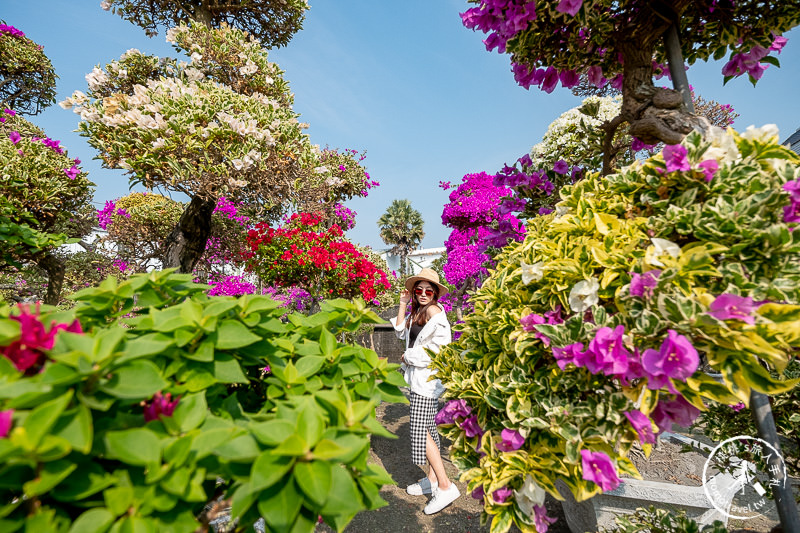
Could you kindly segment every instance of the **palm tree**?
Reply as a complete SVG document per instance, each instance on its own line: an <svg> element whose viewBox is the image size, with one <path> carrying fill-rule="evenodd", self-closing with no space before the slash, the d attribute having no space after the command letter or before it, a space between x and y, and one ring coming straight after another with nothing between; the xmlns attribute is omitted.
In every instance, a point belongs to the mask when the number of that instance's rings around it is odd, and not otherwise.
<svg viewBox="0 0 800 533"><path fill-rule="evenodd" d="M424 222L420 212L411 207L409 200L394 200L377 222L380 229L380 236L387 245L392 245L391 253L400 255L401 260L400 271L401 277L405 277L407 257L421 242L424 236L423 226Z"/></svg>

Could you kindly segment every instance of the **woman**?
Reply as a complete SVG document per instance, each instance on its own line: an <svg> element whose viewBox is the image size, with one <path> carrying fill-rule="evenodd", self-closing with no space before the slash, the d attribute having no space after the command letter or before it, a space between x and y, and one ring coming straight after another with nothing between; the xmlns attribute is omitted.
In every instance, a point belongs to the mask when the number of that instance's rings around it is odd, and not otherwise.
<svg viewBox="0 0 800 533"><path fill-rule="evenodd" d="M400 303L397 318L393 324L398 337L406 341L406 349L403 355L401 367L410 389L410 416L412 461L424 470L426 459L429 466L428 476L407 487L407 492L412 495L433 494L432 498L424 510L425 514L437 513L460 496L460 490L448 478L443 465L440 450L440 439L434 418L438 409L438 399L444 390L440 379L429 380L436 372L429 367L431 359L427 349L437 353L439 348L451 341L451 329L445 314L437 302L448 290L440 283L438 273L426 267L418 275L408 278L405 283L406 289L401 292ZM411 302L411 312L406 319L407 306Z"/></svg>

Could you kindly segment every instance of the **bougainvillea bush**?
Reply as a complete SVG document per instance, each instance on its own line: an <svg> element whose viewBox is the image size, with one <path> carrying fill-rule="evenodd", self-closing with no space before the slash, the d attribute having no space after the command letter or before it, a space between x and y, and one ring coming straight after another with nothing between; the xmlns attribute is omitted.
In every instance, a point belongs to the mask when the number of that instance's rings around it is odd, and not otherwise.
<svg viewBox="0 0 800 533"><path fill-rule="evenodd" d="M247 239L252 253L247 268L258 275L265 284L280 287L297 286L309 292L316 302L328 298L361 296L369 302L391 287L386 274L380 270L368 259L367 255L357 250L353 244L346 240L340 227L334 224L326 229L322 229L323 216L309 213L299 213L291 216L285 227L274 228L264 223L257 224L255 228L249 231Z"/></svg>
<svg viewBox="0 0 800 533"><path fill-rule="evenodd" d="M113 278L77 294L78 305L68 312L30 306L2 307L0 316L0 531L155 531L188 532L208 530L212 512L202 512L209 502L221 509L231 505L236 531L250 530L261 515L271 531L314 531L319 517L340 532L358 511L384 506L378 490L392 479L381 468L367 464L370 434L390 436L375 419L375 406L381 401L405 401L397 386L404 383L396 368L366 348L337 343L336 336L380 320L359 301L332 300L324 303L321 312L311 317L295 314L282 321L278 302L265 296L207 297L207 286L192 283L191 276L164 271L138 275L118 284Z"/></svg>
<svg viewBox="0 0 800 533"><path fill-rule="evenodd" d="M800 232L794 231L800 218L800 158L778 143L777 129L769 126L741 133L713 129L706 139L693 132L679 145L667 145L661 153L604 178L596 174L562 189L558 212L529 220L527 238L502 250L496 268L472 298L476 311L465 318L461 337L433 358L450 400L437 419L454 443L450 453L474 497L484 499L485 518L493 519L493 531L506 531L513 522L524 531L546 531L549 521L543 505L545 492L559 497L555 483L560 479L579 501L619 486L619 476L640 476L626 454L636 442L648 452L658 432L670 429L672 422L689 425L708 402L748 404L751 389L772 395L792 390L798 383L782 375L800 343ZM722 384L698 369L702 365L723 375Z"/></svg>

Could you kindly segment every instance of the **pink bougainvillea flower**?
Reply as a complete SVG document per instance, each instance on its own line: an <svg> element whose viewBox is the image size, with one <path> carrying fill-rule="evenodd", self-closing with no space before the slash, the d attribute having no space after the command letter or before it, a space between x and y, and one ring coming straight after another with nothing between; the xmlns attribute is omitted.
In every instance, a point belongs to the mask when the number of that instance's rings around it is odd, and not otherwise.
<svg viewBox="0 0 800 533"><path fill-rule="evenodd" d="M534 511L534 518L535 526L537 533L547 533L549 526L558 520L555 518L548 517L546 513L546 507L543 505L536 505L533 507Z"/></svg>
<svg viewBox="0 0 800 533"><path fill-rule="evenodd" d="M524 443L525 439L517 430L507 429L503 429L501 432L501 442L497 444L497 449L506 452L514 451L520 449Z"/></svg>
<svg viewBox="0 0 800 533"><path fill-rule="evenodd" d="M9 134L9 138L14 145L15 145L21 140L21 136L18 131L13 131Z"/></svg>
<svg viewBox="0 0 800 533"><path fill-rule="evenodd" d="M561 0L557 6L556 11L563 13L569 14L571 16L575 16L580 9L582 4L582 0Z"/></svg>
<svg viewBox="0 0 800 533"><path fill-rule="evenodd" d="M438 412L435 418L436 425L453 424L458 417L465 418L471 413L471 409L463 399L449 401L442 410Z"/></svg>
<svg viewBox="0 0 800 533"><path fill-rule="evenodd" d="M474 415L467 418L461 422L460 427L464 430L466 437L471 438L477 436L481 436L484 432L478 423L477 419L478 418Z"/></svg>
<svg viewBox="0 0 800 533"><path fill-rule="evenodd" d="M546 71L542 80L541 85L542 90L548 93L552 93L556 87L558 83L559 79L558 72L555 68L551 66Z"/></svg>
<svg viewBox="0 0 800 533"><path fill-rule="evenodd" d="M78 333L82 333L80 323L76 320L69 324L63 324L53 323L48 331L40 319L40 313L38 303L35 312L31 312L30 306L19 303L20 315L8 317L20 323L20 338L6 346L0 348L0 352L12 362L18 370L25 372L32 372L39 368L45 361L45 351L53 348L56 334L62 330Z"/></svg>
<svg viewBox="0 0 800 533"><path fill-rule="evenodd" d="M483 485L480 485L472 491L471 495L474 499L482 501L484 499L485 495Z"/></svg>
<svg viewBox="0 0 800 533"><path fill-rule="evenodd" d="M69 178L69 179L74 180L78 175L80 171L77 167L78 166L73 165L71 168L67 169L63 169L65 173Z"/></svg>
<svg viewBox="0 0 800 533"><path fill-rule="evenodd" d="M738 412L740 411L746 407L744 403L743 402L739 402L739 403L732 405L729 406L733 411Z"/></svg>
<svg viewBox="0 0 800 533"><path fill-rule="evenodd" d="M587 73L588 81L594 86L599 88L605 85L609 81L602 75L602 68L596 65L589 67Z"/></svg>
<svg viewBox="0 0 800 533"><path fill-rule="evenodd" d="M640 440L643 444L654 444L656 439L653 431L651 419L638 410L623 412L639 436Z"/></svg>
<svg viewBox="0 0 800 533"><path fill-rule="evenodd" d="M561 72L559 76L561 83L564 88L570 88L574 87L580 83L580 75L573 70L567 70Z"/></svg>
<svg viewBox="0 0 800 533"><path fill-rule="evenodd" d="M582 476L584 480L591 481L597 484L604 492L612 490L618 487L621 481L618 476L614 465L609 456L602 452L593 452L585 449L581 450L582 462Z"/></svg>
<svg viewBox="0 0 800 533"><path fill-rule="evenodd" d="M661 273L661 270L654 269L641 274L633 272L631 274L630 293L632 296L649 298L653 293L653 289L657 286L659 277Z"/></svg>
<svg viewBox="0 0 800 533"><path fill-rule="evenodd" d="M14 410L12 409L8 409L10 410L0 411L0 438L6 438L9 432L11 427Z"/></svg>
<svg viewBox="0 0 800 533"><path fill-rule="evenodd" d="M492 498L494 502L500 504L505 503L508 498L512 495L513 491L510 487L503 487L496 490L492 493Z"/></svg>
<svg viewBox="0 0 800 533"><path fill-rule="evenodd" d="M783 190L789 193L790 197L793 202L800 202L800 180L795 180L787 182L783 186Z"/></svg>
<svg viewBox="0 0 800 533"><path fill-rule="evenodd" d="M659 433L671 429L672 423L674 422L684 427L690 426L701 412L692 405L682 396L678 395L674 399L660 400L651 414L651 418L655 422L659 429Z"/></svg>
<svg viewBox="0 0 800 533"><path fill-rule="evenodd" d="M697 351L687 338L670 329L659 351L649 349L645 351L642 357L642 366L648 377L648 388L652 390L660 389L666 384L671 392L678 393L667 378L676 379L684 381L696 371L699 365L699 357Z"/></svg>
<svg viewBox="0 0 800 533"><path fill-rule="evenodd" d="M770 51L777 51L779 54L788 41L788 38L778 35L774 37L773 42L769 48Z"/></svg>
<svg viewBox="0 0 800 533"><path fill-rule="evenodd" d="M754 324L755 320L752 314L754 310L759 306L749 297L743 297L733 294L724 293L718 296L712 303L709 308L708 314L720 320L740 320L748 324Z"/></svg>
<svg viewBox="0 0 800 533"><path fill-rule="evenodd" d="M703 172L706 182L710 182L713 178L719 168L719 165L717 161L713 159L705 160L698 164L698 168Z"/></svg>
<svg viewBox="0 0 800 533"><path fill-rule="evenodd" d="M625 347L623 342L624 326L620 325L613 329L606 327L599 328L590 342L585 363L586 368L594 374L602 373L608 375L618 375L627 373L629 363L630 353Z"/></svg>
<svg viewBox="0 0 800 533"><path fill-rule="evenodd" d="M685 146L678 144L676 145L666 145L662 152L666 167L666 172L683 171L689 171L691 167L687 158L687 150Z"/></svg>
<svg viewBox="0 0 800 533"><path fill-rule="evenodd" d="M555 163L553 167L555 173L563 175L567 173L569 169L568 163L565 160L561 159Z"/></svg>
<svg viewBox="0 0 800 533"><path fill-rule="evenodd" d="M547 324L548 320L543 316L538 314L532 313L520 319L524 331L529 332L535 332L534 336L543 342L545 346L550 346L550 339L546 336L536 330L535 325Z"/></svg>
<svg viewBox="0 0 800 533"><path fill-rule="evenodd" d="M586 358L586 352L583 351L584 345L581 343L574 343L562 348L554 346L552 349L557 364L561 370L564 370L568 364L573 364L576 366L583 366Z"/></svg>
<svg viewBox="0 0 800 533"><path fill-rule="evenodd" d="M163 396L161 392L157 392L151 400L150 402L145 405L143 410L145 422L156 420L161 416L172 417L174 410L179 402L180 398L178 396L174 401L170 392Z"/></svg>

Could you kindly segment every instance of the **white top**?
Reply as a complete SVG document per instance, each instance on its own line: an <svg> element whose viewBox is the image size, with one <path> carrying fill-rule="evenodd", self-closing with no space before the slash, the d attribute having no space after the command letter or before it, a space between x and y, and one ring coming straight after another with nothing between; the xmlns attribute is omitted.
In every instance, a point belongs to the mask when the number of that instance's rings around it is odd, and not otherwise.
<svg viewBox="0 0 800 533"><path fill-rule="evenodd" d="M428 380L437 372L429 367L431 360L428 350L437 354L441 347L451 342L452 336L449 322L443 310L429 319L417 336L414 346L409 348L409 328L405 327L405 320L398 326L395 318L392 321L397 337L406 341L406 349L403 355L404 363L400 365L406 381L409 385L412 392L430 398L437 398L446 390L439 379Z"/></svg>

